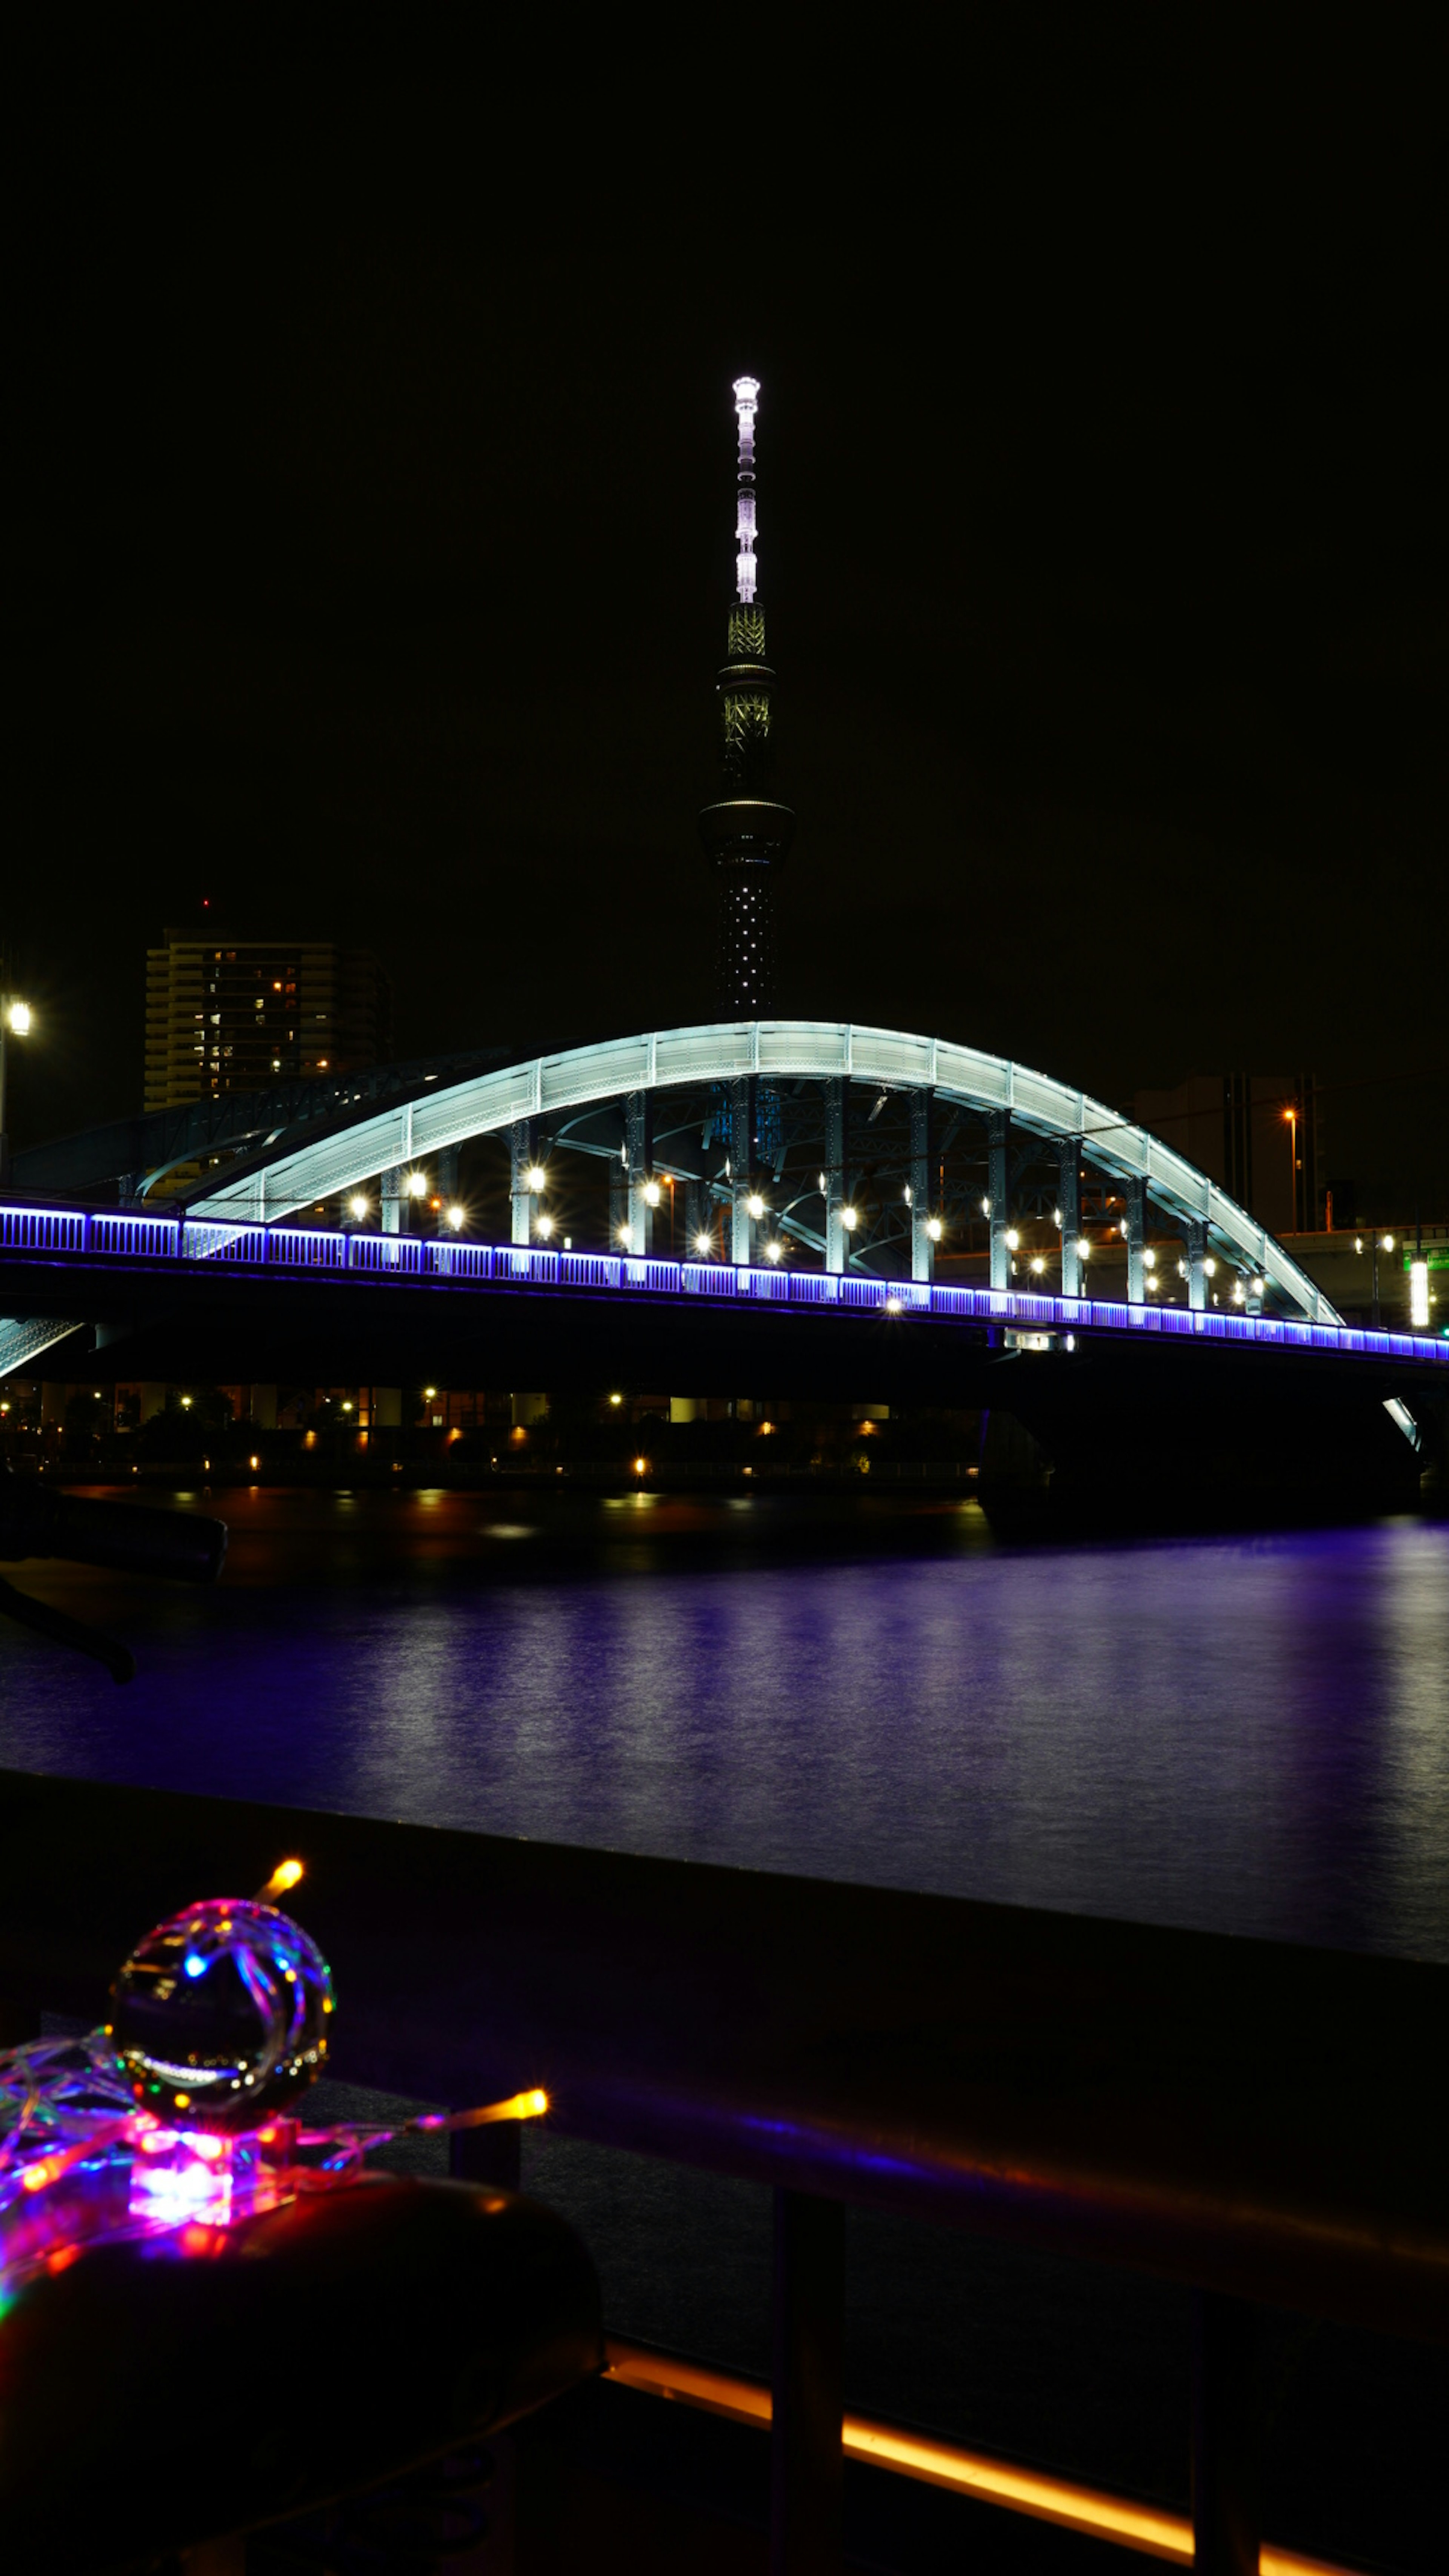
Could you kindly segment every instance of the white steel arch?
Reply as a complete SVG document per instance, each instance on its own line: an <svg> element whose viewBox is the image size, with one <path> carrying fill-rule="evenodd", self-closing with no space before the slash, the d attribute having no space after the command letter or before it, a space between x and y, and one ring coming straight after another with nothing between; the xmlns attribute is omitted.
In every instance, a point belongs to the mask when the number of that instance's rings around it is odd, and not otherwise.
<svg viewBox="0 0 1449 2576"><path fill-rule="evenodd" d="M385 1171L534 1117L546 1118L632 1092L757 1075L780 1080L849 1078L903 1092L930 1088L940 1099L978 1112L1007 1110L1016 1126L1055 1139L1078 1137L1087 1156L1108 1175L1145 1181L1155 1201L1180 1220L1205 1223L1218 1243L1263 1276L1310 1321L1336 1322L1336 1310L1261 1225L1185 1157L1091 1096L1020 1064L940 1039L862 1026L776 1018L753 1022L708 1024L614 1039L526 1061L449 1085L416 1100L375 1113L316 1142L299 1146L190 1202L193 1214L244 1223L269 1223L313 1202L338 1195Z"/></svg>

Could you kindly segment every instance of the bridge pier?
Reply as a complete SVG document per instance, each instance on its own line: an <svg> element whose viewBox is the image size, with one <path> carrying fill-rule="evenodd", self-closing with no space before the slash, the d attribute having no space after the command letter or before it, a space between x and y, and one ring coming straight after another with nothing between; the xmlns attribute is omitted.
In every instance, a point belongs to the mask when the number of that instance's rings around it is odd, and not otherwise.
<svg viewBox="0 0 1449 2576"><path fill-rule="evenodd" d="M1208 1229L1205 1221L1190 1221L1187 1230L1187 1245L1190 1311L1198 1312L1205 1311L1207 1302L1206 1269Z"/></svg>
<svg viewBox="0 0 1449 2576"><path fill-rule="evenodd" d="M397 1234L400 1230L404 1172L402 1165L385 1169L380 1178L380 1222L383 1233Z"/></svg>
<svg viewBox="0 0 1449 2576"><path fill-rule="evenodd" d="M932 1212L932 1161L933 1095L928 1091L917 1091L911 1095L911 1234L913 1281L929 1283L933 1277L935 1244L930 1231Z"/></svg>
<svg viewBox="0 0 1449 2576"><path fill-rule="evenodd" d="M846 1232L843 1221L847 1184L845 1082L835 1077L823 1083L825 1138L825 1266L827 1273L842 1275L846 1264Z"/></svg>
<svg viewBox="0 0 1449 2576"><path fill-rule="evenodd" d="M990 1227L990 1285L993 1290L1007 1291L1010 1286L1010 1252L1006 1239L1009 1224L1008 1182L1009 1116L1006 1111L994 1111L987 1114L989 1223Z"/></svg>
<svg viewBox="0 0 1449 2576"><path fill-rule="evenodd" d="M1128 1276L1128 1303L1145 1304L1145 1278L1144 1247L1146 1190L1144 1181L1138 1177L1126 1181Z"/></svg>
<svg viewBox="0 0 1449 2576"><path fill-rule="evenodd" d="M1060 1148L1058 1193L1061 1225L1061 1286L1063 1296L1075 1297L1081 1295L1080 1218L1079 1172L1080 1158L1080 1139L1073 1137L1063 1140Z"/></svg>

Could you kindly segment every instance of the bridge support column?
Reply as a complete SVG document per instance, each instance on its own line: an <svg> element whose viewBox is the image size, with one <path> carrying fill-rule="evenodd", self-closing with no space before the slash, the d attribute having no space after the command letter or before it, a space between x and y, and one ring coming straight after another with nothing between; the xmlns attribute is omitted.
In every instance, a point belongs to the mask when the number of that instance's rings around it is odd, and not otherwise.
<svg viewBox="0 0 1449 2576"><path fill-rule="evenodd" d="M1063 1141L1060 1151L1058 1194L1061 1236L1061 1282L1063 1296L1076 1297L1082 1294L1080 1242L1080 1197L1079 1192L1080 1138L1073 1137Z"/></svg>
<svg viewBox="0 0 1449 2576"><path fill-rule="evenodd" d="M1145 1184L1139 1177L1126 1181L1128 1273L1128 1302L1132 1304L1145 1303L1145 1266L1143 1257L1145 1226Z"/></svg>
<svg viewBox="0 0 1449 2576"><path fill-rule="evenodd" d="M738 1267L747 1265L752 1261L754 1228L748 1204L752 1189L751 1166L753 1142L752 1085L748 1077L737 1077L730 1082L731 1262Z"/></svg>
<svg viewBox="0 0 1449 2576"><path fill-rule="evenodd" d="M988 1182L990 1241L990 1285L993 1290L1007 1290L1010 1286L1010 1252L1006 1240L1009 1222L1008 1185L1009 1114L1004 1111L988 1113Z"/></svg>
<svg viewBox="0 0 1449 2576"><path fill-rule="evenodd" d="M625 1104L626 1148L627 1153L629 1252L633 1257L649 1257L653 1248L653 1221L655 1201L648 1194L656 1188L652 1171L652 1091L640 1090L627 1094Z"/></svg>
<svg viewBox="0 0 1449 2576"><path fill-rule="evenodd" d="M402 1166L395 1166L383 1172L380 1182L380 1218L382 1231L393 1234L400 1232L404 1170Z"/></svg>
<svg viewBox="0 0 1449 2576"><path fill-rule="evenodd" d="M929 1282L933 1276L935 1243L931 1233L933 1173L932 1129L933 1095L920 1090L911 1096L911 1233L913 1282Z"/></svg>
<svg viewBox="0 0 1449 2576"><path fill-rule="evenodd" d="M846 1265L846 1232L843 1222L847 1183L846 1156L846 1087L843 1079L835 1078L824 1082L825 1162L825 1271L842 1275Z"/></svg>
<svg viewBox="0 0 1449 2576"><path fill-rule="evenodd" d="M1206 1221L1190 1221L1187 1230L1187 1243L1190 1310L1196 1312L1204 1311L1207 1303L1206 1270L1208 1231Z"/></svg>
<svg viewBox="0 0 1449 2576"><path fill-rule="evenodd" d="M532 1223L532 1195L527 1177L536 1157L532 1123L525 1119L514 1122L510 1129L510 1155L511 1241L517 1245L526 1245L531 1241Z"/></svg>

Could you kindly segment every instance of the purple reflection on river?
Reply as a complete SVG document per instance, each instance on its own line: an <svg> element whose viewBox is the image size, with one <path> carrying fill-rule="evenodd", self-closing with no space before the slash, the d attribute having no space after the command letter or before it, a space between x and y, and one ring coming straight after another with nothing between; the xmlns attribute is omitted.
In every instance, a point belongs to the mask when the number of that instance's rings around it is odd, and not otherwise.
<svg viewBox="0 0 1449 2576"><path fill-rule="evenodd" d="M1049 1549L994 1546L975 1506L816 1510L811 1504L527 1499L513 1494L334 1495L232 1492L206 1498L234 1527L223 1584L204 1596L63 1568L23 1569L21 1580L130 1636L142 1670L129 1690L0 1622L0 1762L518 1834L1449 1959L1449 1528L1416 1520L1311 1534Z"/></svg>

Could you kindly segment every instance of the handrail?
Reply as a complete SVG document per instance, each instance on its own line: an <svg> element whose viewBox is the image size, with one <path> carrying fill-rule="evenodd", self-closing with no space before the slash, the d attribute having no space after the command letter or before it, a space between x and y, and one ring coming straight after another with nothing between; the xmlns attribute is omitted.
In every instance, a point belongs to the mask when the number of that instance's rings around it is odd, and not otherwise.
<svg viewBox="0 0 1449 2576"><path fill-rule="evenodd" d="M1083 1332L1327 1353L1449 1367L1449 1339L1279 1317L900 1280L856 1274L668 1260L408 1236L204 1220L0 1203L0 1284L9 1261L176 1264L192 1275L220 1268L263 1280L280 1272L312 1271L372 1282L428 1282L466 1292L529 1288L589 1295L626 1291L666 1299L723 1299L758 1305L826 1307L875 1317L928 1320L1065 1336Z"/></svg>
<svg viewBox="0 0 1449 2576"><path fill-rule="evenodd" d="M843 2457L931 2485L1182 2567L1194 2564L1194 2538L1191 2520L1166 2509L1071 2481L905 2427L847 2412L842 2425ZM710 2364L607 2335L605 2378L636 2392L671 2400L767 2431L774 2415L770 2388ZM1259 2576L1347 2576L1332 2563L1264 2544L1259 2555Z"/></svg>

